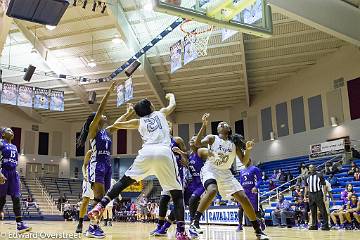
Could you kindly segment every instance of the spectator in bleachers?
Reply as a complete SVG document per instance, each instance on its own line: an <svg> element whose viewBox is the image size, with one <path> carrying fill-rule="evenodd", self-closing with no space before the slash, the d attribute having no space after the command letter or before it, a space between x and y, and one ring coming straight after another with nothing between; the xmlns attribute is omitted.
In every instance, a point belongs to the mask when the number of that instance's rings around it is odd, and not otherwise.
<svg viewBox="0 0 360 240"><path fill-rule="evenodd" d="M281 170L283 169L280 169L278 174L278 178L277 179L281 182L286 182L287 178L287 177L286 173Z"/></svg>
<svg viewBox="0 0 360 240"><path fill-rule="evenodd" d="M67 202L67 199L65 193L63 195L59 197L57 204L58 208L58 210L61 210L61 206Z"/></svg>
<svg viewBox="0 0 360 240"><path fill-rule="evenodd" d="M332 169L333 165L332 162L328 161L327 161L325 165L324 172L325 175L330 175L332 173Z"/></svg>
<svg viewBox="0 0 360 240"><path fill-rule="evenodd" d="M277 178L277 176L278 174L276 170L274 170L273 173L270 178L272 180L276 180Z"/></svg>
<svg viewBox="0 0 360 240"><path fill-rule="evenodd" d="M358 167L355 162L352 162L351 165L351 167L349 171L348 170L348 174L349 176L354 175L356 168Z"/></svg>
<svg viewBox="0 0 360 240"><path fill-rule="evenodd" d="M281 227L285 227L287 226L287 222L286 220L287 218L291 218L294 216L294 212L291 208L291 203L285 199L283 194L280 194L279 196L279 200L276 206L276 209L271 213L272 217L273 225L275 226L279 226L279 219L281 219L280 224Z"/></svg>
<svg viewBox="0 0 360 240"><path fill-rule="evenodd" d="M356 167L354 174L354 181L360 181L360 168L358 167Z"/></svg>
<svg viewBox="0 0 360 240"><path fill-rule="evenodd" d="M265 172L262 172L262 180L264 181L268 180L268 178Z"/></svg>
<svg viewBox="0 0 360 240"><path fill-rule="evenodd" d="M306 176L308 173L308 169L304 163L301 163L299 167L299 174L303 176Z"/></svg>
<svg viewBox="0 0 360 240"><path fill-rule="evenodd" d="M71 206L69 201L68 201L66 202L65 203L63 209L63 218L64 216L65 221L69 221L72 220L72 206Z"/></svg>
<svg viewBox="0 0 360 240"><path fill-rule="evenodd" d="M286 174L286 182L289 182L293 180L294 178L289 169Z"/></svg>
<svg viewBox="0 0 360 240"><path fill-rule="evenodd" d="M352 154L352 158L356 159L360 159L360 155L359 151L358 151L354 148L353 147L351 148Z"/></svg>
<svg viewBox="0 0 360 240"><path fill-rule="evenodd" d="M276 186L275 182L271 179L269 181L269 191L270 191L276 188Z"/></svg>
<svg viewBox="0 0 360 240"><path fill-rule="evenodd" d="M27 196L29 197L25 200L25 206L27 211L29 207L32 206L33 206L37 209L38 209L38 205L37 202L34 201L31 196Z"/></svg>
<svg viewBox="0 0 360 240"><path fill-rule="evenodd" d="M330 175L329 179L328 180L332 187L336 187L339 186L339 182L337 177L334 175Z"/></svg>
<svg viewBox="0 0 360 240"><path fill-rule="evenodd" d="M339 161L334 163L332 167L332 174L336 174L341 172L343 161L341 160Z"/></svg>
<svg viewBox="0 0 360 240"><path fill-rule="evenodd" d="M359 230L360 224L360 202L356 194L352 194L350 201L348 202L346 210L344 215L348 222L349 223L351 224L353 219L356 220L356 228L358 228ZM354 227L351 228L354 229Z"/></svg>
<svg viewBox="0 0 360 240"><path fill-rule="evenodd" d="M343 201L347 199L348 198L348 194L351 193L351 194L355 194L355 192L353 188L353 185L350 183L348 183L345 188L344 191L341 192L341 200L343 200Z"/></svg>
<svg viewBox="0 0 360 240"><path fill-rule="evenodd" d="M304 196L304 189L302 188L298 185L297 186L296 184L295 189L292 194L293 197L296 198L303 198Z"/></svg>
<svg viewBox="0 0 360 240"><path fill-rule="evenodd" d="M308 213L307 204L304 202L302 197L298 197L294 198L295 203L294 214L294 215L296 227L302 227L306 228L308 224Z"/></svg>

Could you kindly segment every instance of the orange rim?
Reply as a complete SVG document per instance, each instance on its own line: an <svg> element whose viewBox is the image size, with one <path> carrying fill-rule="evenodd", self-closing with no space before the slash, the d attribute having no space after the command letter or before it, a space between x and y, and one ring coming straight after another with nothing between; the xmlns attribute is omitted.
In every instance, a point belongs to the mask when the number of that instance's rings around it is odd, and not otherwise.
<svg viewBox="0 0 360 240"><path fill-rule="evenodd" d="M203 30L201 31L197 31L196 29L192 31L191 32L187 31L182 27L188 23L193 21L188 19L184 21L180 26L180 30L187 35L197 35L212 31L214 27L209 25L208 29Z"/></svg>

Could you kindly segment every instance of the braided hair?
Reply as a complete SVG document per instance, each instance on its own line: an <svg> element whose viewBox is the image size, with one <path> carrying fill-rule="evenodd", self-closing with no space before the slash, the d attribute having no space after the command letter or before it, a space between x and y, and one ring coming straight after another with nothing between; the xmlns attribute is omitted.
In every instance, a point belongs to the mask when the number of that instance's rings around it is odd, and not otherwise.
<svg viewBox="0 0 360 240"><path fill-rule="evenodd" d="M83 147L84 146L87 139L87 138L89 131L90 126L95 117L96 113L97 112L94 112L90 114L85 122L86 123L84 123L79 136L77 139L77 145L76 143L77 148Z"/></svg>

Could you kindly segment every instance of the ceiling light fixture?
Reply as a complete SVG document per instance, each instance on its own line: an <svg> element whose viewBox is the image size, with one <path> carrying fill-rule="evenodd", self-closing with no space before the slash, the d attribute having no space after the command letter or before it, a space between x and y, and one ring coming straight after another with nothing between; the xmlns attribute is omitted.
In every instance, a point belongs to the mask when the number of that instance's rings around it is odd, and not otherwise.
<svg viewBox="0 0 360 240"><path fill-rule="evenodd" d="M46 29L51 31L55 29L57 27L55 26L49 25L45 25Z"/></svg>
<svg viewBox="0 0 360 240"><path fill-rule="evenodd" d="M88 1L86 0L84 0L82 8L85 9Z"/></svg>
<svg viewBox="0 0 360 240"><path fill-rule="evenodd" d="M115 44L118 44L122 42L122 40L119 35L115 35L113 39L112 38L112 42Z"/></svg>
<svg viewBox="0 0 360 240"><path fill-rule="evenodd" d="M143 10L148 11L153 11L153 5L151 1L150 1L143 6Z"/></svg>
<svg viewBox="0 0 360 240"><path fill-rule="evenodd" d="M88 62L88 66L92 68L96 67L97 64L96 63L93 57L93 36L91 36L91 57L92 59Z"/></svg>

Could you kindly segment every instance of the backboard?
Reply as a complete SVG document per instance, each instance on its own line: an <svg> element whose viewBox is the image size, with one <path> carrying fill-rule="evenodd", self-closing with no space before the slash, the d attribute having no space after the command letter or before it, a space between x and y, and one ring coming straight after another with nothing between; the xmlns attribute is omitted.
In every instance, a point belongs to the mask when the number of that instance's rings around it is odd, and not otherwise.
<svg viewBox="0 0 360 240"><path fill-rule="evenodd" d="M154 10L160 12L192 20L221 28L229 29L261 37L272 37L272 22L271 7L267 4L267 0L154 0Z"/></svg>

